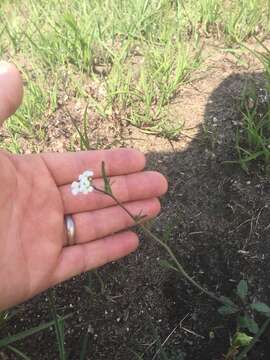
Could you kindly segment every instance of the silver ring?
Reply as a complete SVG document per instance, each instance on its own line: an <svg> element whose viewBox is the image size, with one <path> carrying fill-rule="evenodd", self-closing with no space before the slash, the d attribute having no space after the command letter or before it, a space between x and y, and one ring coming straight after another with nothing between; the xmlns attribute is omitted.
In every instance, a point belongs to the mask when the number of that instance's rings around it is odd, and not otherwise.
<svg viewBox="0 0 270 360"><path fill-rule="evenodd" d="M71 215L67 215L63 218L65 219L65 223L67 234L67 240L68 238L67 246L71 246L75 244L75 224Z"/></svg>

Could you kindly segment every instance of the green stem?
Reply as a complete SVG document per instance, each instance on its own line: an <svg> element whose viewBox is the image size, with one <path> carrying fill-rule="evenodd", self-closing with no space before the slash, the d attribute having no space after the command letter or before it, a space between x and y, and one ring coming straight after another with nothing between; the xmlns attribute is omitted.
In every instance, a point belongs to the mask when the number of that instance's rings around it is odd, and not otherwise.
<svg viewBox="0 0 270 360"><path fill-rule="evenodd" d="M212 299L224 305L224 301L213 293L204 288L187 273L183 267L179 262L174 254L168 245L161 240L155 235L145 226L141 223L137 221L136 217L122 204L121 204L115 196L111 193L109 193L103 190L94 187L95 190L104 194L111 197L117 204L119 206L132 218L135 223L136 224L140 226L144 232L145 233L162 246L166 251L174 262L179 272L183 277L195 287L208 296Z"/></svg>
<svg viewBox="0 0 270 360"><path fill-rule="evenodd" d="M165 249L172 259L177 267L178 270L186 279L188 281L195 287L207 295L214 300L223 304L224 303L221 299L211 292L204 288L187 273L183 267L179 262L174 254L168 245L161 240L142 224L139 224L139 225L147 235L148 235L157 242Z"/></svg>

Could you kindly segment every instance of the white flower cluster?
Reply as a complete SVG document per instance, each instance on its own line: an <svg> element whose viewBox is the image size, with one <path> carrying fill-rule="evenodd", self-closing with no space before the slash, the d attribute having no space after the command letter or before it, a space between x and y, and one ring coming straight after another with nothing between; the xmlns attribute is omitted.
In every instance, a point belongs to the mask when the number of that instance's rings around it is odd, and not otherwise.
<svg viewBox="0 0 270 360"><path fill-rule="evenodd" d="M73 195L77 195L80 193L87 194L93 191L94 189L92 185L92 178L94 174L93 171L89 170L85 170L81 175L79 175L78 181L74 181L71 185L71 191Z"/></svg>

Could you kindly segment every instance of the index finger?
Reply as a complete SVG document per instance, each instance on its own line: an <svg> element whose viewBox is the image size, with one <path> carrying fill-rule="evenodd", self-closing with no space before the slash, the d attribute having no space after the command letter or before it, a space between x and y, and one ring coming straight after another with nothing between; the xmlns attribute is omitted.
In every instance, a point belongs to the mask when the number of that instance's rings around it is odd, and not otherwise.
<svg viewBox="0 0 270 360"><path fill-rule="evenodd" d="M143 154L137 150L125 148L121 149L105 150L95 150L75 152L59 153L49 153L41 155L58 186L68 184L76 180L81 173L88 169L94 171L94 178L101 177L101 170L102 162L105 162L106 174L109 176L123 175L141 171L145 166L145 158Z"/></svg>

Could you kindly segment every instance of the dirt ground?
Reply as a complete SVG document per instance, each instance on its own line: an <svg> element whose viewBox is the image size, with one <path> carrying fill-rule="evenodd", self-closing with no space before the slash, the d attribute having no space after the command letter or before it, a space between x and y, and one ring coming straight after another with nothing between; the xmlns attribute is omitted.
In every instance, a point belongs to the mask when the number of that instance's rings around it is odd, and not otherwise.
<svg viewBox="0 0 270 360"><path fill-rule="evenodd" d="M203 67L193 74L193 81L182 90L171 107L171 118L174 123L185 121L183 133L177 141L170 141L145 134L125 123L113 121L93 130L93 140L99 147L128 146L139 148L147 154L148 168L160 171L166 175L170 184L168 193L162 200L162 213L151 227L157 234L164 236L188 272L208 289L222 295L233 297L236 284L243 278L248 280L251 298L269 303L270 293L270 246L269 242L270 214L270 179L259 172L244 173L239 166L226 163L226 161L235 159L234 140L235 128L240 117L235 105L247 81L254 79L259 83L262 79L261 68L247 55L239 63L234 56L222 51L213 44L205 49L207 60ZM134 353L140 354L144 360L165 359L160 350L162 342L169 360L222 360L227 352L235 325L230 318L224 320L217 312L217 305L180 278L178 274L160 267L159 259L168 259L164 251L151 240L141 235L141 244L139 250L127 258L104 267L98 273L102 281L93 273L72 279L56 288L57 307L59 314L74 313L66 323L66 343L70 360L78 360L81 346L80 338L87 330L90 338L88 360L128 360L139 359ZM5 331L13 333L51 319L46 293L18 308L18 313ZM52 329L29 338L17 345L33 359L48 360L58 359L55 336ZM68 117L61 108L48 128L48 149L66 150L71 131ZM270 359L270 328L247 358L251 360ZM73 103L70 107L74 117L80 117L84 107ZM91 127L95 128L102 121L92 114ZM14 355L5 351L0 359L15 359ZM58 143L52 146L51 138ZM90 281L90 291L85 288Z"/></svg>

